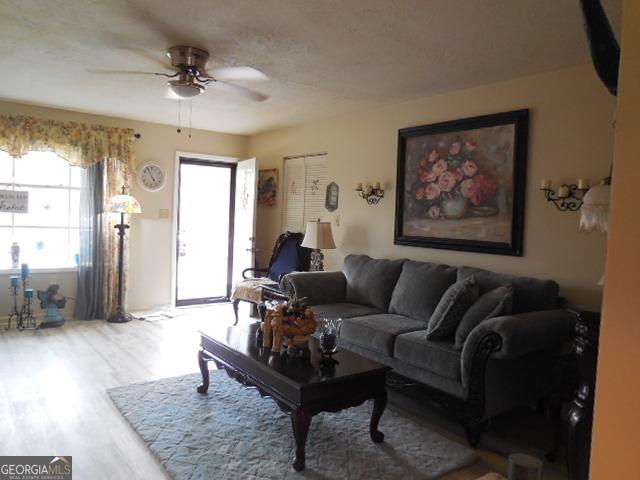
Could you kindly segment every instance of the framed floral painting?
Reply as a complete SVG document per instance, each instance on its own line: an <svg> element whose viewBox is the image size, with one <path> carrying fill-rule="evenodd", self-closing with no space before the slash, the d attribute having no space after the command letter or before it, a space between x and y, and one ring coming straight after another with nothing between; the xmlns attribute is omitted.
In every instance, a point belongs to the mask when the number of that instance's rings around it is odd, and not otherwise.
<svg viewBox="0 0 640 480"><path fill-rule="evenodd" d="M263 170L259 170L258 177L258 204L271 207L275 207L277 203L278 169L267 169Z"/></svg>
<svg viewBox="0 0 640 480"><path fill-rule="evenodd" d="M396 211L394 244L519 256L522 255L528 126L528 110L519 110L399 130L398 149Z"/></svg>

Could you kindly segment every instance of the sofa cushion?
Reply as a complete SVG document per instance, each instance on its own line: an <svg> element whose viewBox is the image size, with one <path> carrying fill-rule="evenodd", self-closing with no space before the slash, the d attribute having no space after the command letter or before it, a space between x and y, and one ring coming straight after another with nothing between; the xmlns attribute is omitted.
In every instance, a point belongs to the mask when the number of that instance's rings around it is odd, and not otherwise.
<svg viewBox="0 0 640 480"><path fill-rule="evenodd" d="M427 323L444 293L456 280L456 268L427 262L421 262L406 260L403 265L401 273L393 291L389 307L389 313L403 315Z"/></svg>
<svg viewBox="0 0 640 480"><path fill-rule="evenodd" d="M359 316L373 315L383 313L379 310L365 305L348 303L333 303L329 304L313 305L311 307L317 319L326 318L347 318Z"/></svg>
<svg viewBox="0 0 640 480"><path fill-rule="evenodd" d="M340 336L349 342L366 349L376 351L387 356L392 357L394 345L397 335L408 332L418 330L424 330L424 322L406 317L392 314L380 314L343 319Z"/></svg>
<svg viewBox="0 0 640 480"><path fill-rule="evenodd" d="M457 277L459 281L470 276L474 276L480 288L480 293L483 294L502 285L509 284L514 287L513 308L513 313L521 313L533 311L545 310L557 308L559 300L558 294L559 290L558 284L552 280L543 280L534 278L505 275L489 271L476 268L463 266L458 268Z"/></svg>
<svg viewBox="0 0 640 480"><path fill-rule="evenodd" d="M464 314L461 321L456 330L455 337L455 349L461 350L466 339L469 334L478 324L487 319L499 316L511 314L512 310L513 288L511 285L504 285L488 292L480 296L476 301Z"/></svg>
<svg viewBox="0 0 640 480"><path fill-rule="evenodd" d="M430 341L426 339L425 330L400 334L396 339L394 351L394 358L414 366L427 369L441 376L454 380L461 381L461 352L457 351L451 341Z"/></svg>
<svg viewBox="0 0 640 480"><path fill-rule="evenodd" d="M345 259L343 269L347 282L346 301L350 303L358 303L370 306L386 312L388 308L390 299L394 288L401 271L404 260L373 259L366 255L348 255Z"/></svg>
<svg viewBox="0 0 640 480"><path fill-rule="evenodd" d="M477 299L479 295L479 289L474 277L472 276L457 282L449 287L440 300L435 310L428 323L426 339L431 340L436 340L453 339L457 328L464 314L467 310Z"/></svg>

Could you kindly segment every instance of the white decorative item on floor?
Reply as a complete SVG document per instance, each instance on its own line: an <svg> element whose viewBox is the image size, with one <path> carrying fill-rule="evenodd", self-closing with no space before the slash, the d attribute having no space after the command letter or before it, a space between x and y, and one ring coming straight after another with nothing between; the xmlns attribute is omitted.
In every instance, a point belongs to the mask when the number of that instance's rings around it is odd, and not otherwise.
<svg viewBox="0 0 640 480"><path fill-rule="evenodd" d="M120 213L120 223L114 226L118 231L119 240L118 255L118 281L117 304L116 311L107 320L112 323L124 323L130 321L131 317L126 312L123 303L123 274L124 252L124 237L126 230L131 227L125 223L124 214L133 214L142 212L139 202L133 197L125 193L125 188L123 185L121 194L113 196L109 201L107 211L113 213Z"/></svg>
<svg viewBox="0 0 640 480"><path fill-rule="evenodd" d="M543 480L543 462L539 459L530 455L520 453L517 453L509 455L508 474L508 480Z"/></svg>
<svg viewBox="0 0 640 480"><path fill-rule="evenodd" d="M305 235L301 246L312 249L311 256L310 271L323 271L324 267L323 263L324 255L321 250L326 249L335 249L336 247L332 234L331 222L321 222L319 218L317 221L307 221Z"/></svg>

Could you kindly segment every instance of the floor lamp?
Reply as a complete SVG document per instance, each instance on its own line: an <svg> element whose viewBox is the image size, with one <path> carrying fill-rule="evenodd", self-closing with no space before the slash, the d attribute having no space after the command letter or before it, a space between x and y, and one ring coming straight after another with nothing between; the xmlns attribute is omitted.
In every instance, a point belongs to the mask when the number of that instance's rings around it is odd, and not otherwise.
<svg viewBox="0 0 640 480"><path fill-rule="evenodd" d="M141 213L141 208L139 202L133 197L125 193L125 188L123 185L122 193L114 196L109 201L107 211L113 213L120 213L120 223L114 226L118 231L119 240L118 253L118 275L117 304L116 311L108 318L108 322L115 323L125 323L132 319L125 309L123 303L124 243L125 232L130 226L125 223L125 214Z"/></svg>

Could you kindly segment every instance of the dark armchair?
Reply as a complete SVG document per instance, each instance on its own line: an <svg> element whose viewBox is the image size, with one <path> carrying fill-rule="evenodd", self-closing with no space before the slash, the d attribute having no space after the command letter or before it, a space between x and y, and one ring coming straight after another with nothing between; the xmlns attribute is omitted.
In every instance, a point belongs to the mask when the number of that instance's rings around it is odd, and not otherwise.
<svg viewBox="0 0 640 480"><path fill-rule="evenodd" d="M268 268L248 268L242 271L243 279L234 286L231 297L237 325L238 319L238 307L240 301L245 301L257 306L262 300L262 290L264 286L277 287L282 276L295 271L309 271L310 250L300 246L304 237L302 233L287 232L280 235L277 240L270 260Z"/></svg>

